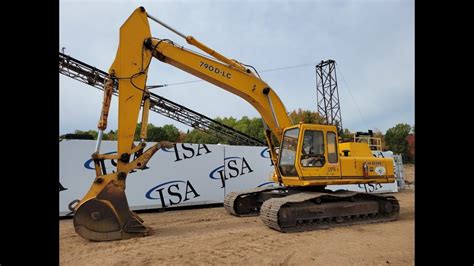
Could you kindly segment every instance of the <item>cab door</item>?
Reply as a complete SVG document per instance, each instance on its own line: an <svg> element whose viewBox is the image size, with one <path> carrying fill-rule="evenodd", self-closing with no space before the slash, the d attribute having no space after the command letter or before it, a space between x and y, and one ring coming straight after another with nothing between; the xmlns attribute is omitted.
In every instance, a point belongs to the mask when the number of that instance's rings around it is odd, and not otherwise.
<svg viewBox="0 0 474 266"><path fill-rule="evenodd" d="M301 132L300 139L300 144L298 151L298 161L297 163L303 179L308 180L335 178L340 178L340 169L337 148L337 136L334 131L329 131L323 126L313 126L306 128Z"/></svg>

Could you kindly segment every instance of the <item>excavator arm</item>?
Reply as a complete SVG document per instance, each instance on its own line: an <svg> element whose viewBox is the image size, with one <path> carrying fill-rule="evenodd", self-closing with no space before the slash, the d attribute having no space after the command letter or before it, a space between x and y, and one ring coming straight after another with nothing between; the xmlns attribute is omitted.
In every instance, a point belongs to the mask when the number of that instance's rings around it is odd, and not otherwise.
<svg viewBox="0 0 474 266"><path fill-rule="evenodd" d="M270 134L273 133L277 139L281 141L283 129L292 124L280 99L270 87L250 70L237 61L229 59L204 45L191 36L186 36L146 13L144 7L138 7L120 28L120 40L115 59L109 70L108 79L105 83L103 104L98 126L99 132L96 149L92 156L95 165L96 177L90 189L74 208L75 212L74 223L76 231L85 238L97 241L107 241L151 234L151 229L143 225L142 220L130 210L124 191L126 178L129 173L136 169L144 169L149 160L162 146L171 147L171 143L162 141L145 151L146 126L142 126L139 145L135 145L133 141L140 110L142 106L141 125L147 125L150 100L146 83L149 66L153 57L218 86L244 99L257 109L264 121L267 142L270 143L272 160L276 163L276 155ZM113 89L114 80L118 81L118 148L116 154L100 154L100 148L103 132L106 128ZM177 45L171 41L151 37L148 17L186 39L189 44L193 45L213 57L204 56ZM103 160L117 160L116 172L106 173ZM135 159L130 161L134 154Z"/></svg>
<svg viewBox="0 0 474 266"><path fill-rule="evenodd" d="M143 13L142 9L137 9L122 26L120 30L120 41L115 60L109 70L109 76L104 87L104 97L100 119L98 124L99 132L96 149L92 156L95 165L96 177L91 187L84 197L75 207L74 224L76 232L85 238L96 241L104 241L122 239L138 236L144 236L151 233L151 229L142 224L143 220L130 210L124 191L126 178L129 173L136 169L145 169L147 162L162 146L172 147L171 143L162 141L144 151L148 116L150 102L148 89L146 87L147 71L151 58L151 53L144 50L143 41L151 36L147 18L139 15ZM114 79L118 81L119 112L118 131L118 145L117 154L100 155L100 148L103 132L107 126L107 121L113 89ZM142 129L140 133L141 142L137 145L133 143L138 116L142 105ZM112 173L107 173L104 164L106 159L117 160L117 171ZM134 154L134 160L130 160Z"/></svg>

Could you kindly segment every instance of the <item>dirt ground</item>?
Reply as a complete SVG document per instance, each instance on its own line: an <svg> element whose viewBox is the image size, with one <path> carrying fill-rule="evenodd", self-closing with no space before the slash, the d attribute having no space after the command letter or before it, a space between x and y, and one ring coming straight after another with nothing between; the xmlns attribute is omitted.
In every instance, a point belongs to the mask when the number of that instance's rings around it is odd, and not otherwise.
<svg viewBox="0 0 474 266"><path fill-rule="evenodd" d="M382 265L390 264L399 265L414 265L414 183L402 191L394 194L400 202L400 219L393 222L351 226L301 233L281 233L268 228L262 223L259 217L237 217L229 215L223 208L213 208L140 214L146 224L155 230L154 234L148 237L109 242L91 242L80 237L74 232L72 219L60 220L60 265L157 265L208 264L219 265L223 264L244 265ZM410 182L414 182L414 165L405 165L405 178Z"/></svg>

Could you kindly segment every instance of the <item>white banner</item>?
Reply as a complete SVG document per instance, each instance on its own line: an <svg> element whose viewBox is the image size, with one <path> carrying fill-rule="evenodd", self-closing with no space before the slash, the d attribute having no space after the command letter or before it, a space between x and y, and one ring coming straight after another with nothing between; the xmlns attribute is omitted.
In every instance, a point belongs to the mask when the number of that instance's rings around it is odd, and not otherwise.
<svg viewBox="0 0 474 266"><path fill-rule="evenodd" d="M226 159L225 168L226 177L225 186L225 192L227 193L235 191L245 191L256 187L265 186L272 183L271 179L274 168L268 154L268 147L252 147L248 146L244 147L240 146L230 146L226 145L224 150Z"/></svg>
<svg viewBox="0 0 474 266"><path fill-rule="evenodd" d="M221 181L210 183L209 172L215 165L223 162L224 147L217 145L193 144L179 143L173 149L160 149L150 160L147 165L149 169L136 171L127 175L126 194L130 208L134 210L143 209L216 203L222 203L224 198L224 192L220 187ZM60 143L60 184L67 189L60 192L60 216L69 213L68 205L71 201L82 198L91 186L95 176L94 165L90 156L95 147L95 141L87 140L65 140ZM116 152L116 141L102 141L101 152L105 154ZM106 164L107 174L116 168L108 161ZM151 147L155 143L148 143L147 147Z"/></svg>
<svg viewBox="0 0 474 266"><path fill-rule="evenodd" d="M219 203L223 202L225 194L235 191L242 191L265 185L276 184L270 181L274 168L269 157L268 148L263 147L195 144L178 143L173 149L160 149L150 160L148 164L149 169L136 171L127 175L126 194L130 208L133 210ZM68 206L73 200L80 199L87 193L95 177L94 164L90 158L95 148L95 140L62 140L60 144L60 216L64 216L70 213ZM327 186L331 190L345 189L366 192L397 192L397 184L386 184ZM116 153L117 141L103 141L101 147L101 153ZM109 161L105 161L107 174L116 169ZM148 143L147 147L151 147L155 143ZM386 157L391 157L391 154L382 154ZM223 183L225 179L225 187Z"/></svg>

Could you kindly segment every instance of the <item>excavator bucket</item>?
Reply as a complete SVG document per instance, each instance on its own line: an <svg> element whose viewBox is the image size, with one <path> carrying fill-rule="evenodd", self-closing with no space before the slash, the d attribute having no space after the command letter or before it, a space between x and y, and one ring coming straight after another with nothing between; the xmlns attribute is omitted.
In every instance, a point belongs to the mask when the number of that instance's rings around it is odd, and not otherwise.
<svg viewBox="0 0 474 266"><path fill-rule="evenodd" d="M80 236L93 241L107 241L125 239L150 235L153 229L144 225L142 219L136 214L130 210L125 193L125 178L126 174L119 172L97 177L91 188L84 198L82 203L76 205L73 223L76 231ZM151 157L162 147L169 148L174 147L173 143L166 141L161 141L144 152L130 164L135 165L137 169L146 169L146 165ZM96 171L100 172L100 168Z"/></svg>
<svg viewBox="0 0 474 266"><path fill-rule="evenodd" d="M94 198L92 198L83 203L76 211L74 218L74 222L75 231L84 238L94 241L108 241L132 238L146 236L152 234L152 229L142 224L143 220L130 210L124 190L118 186L112 181Z"/></svg>

